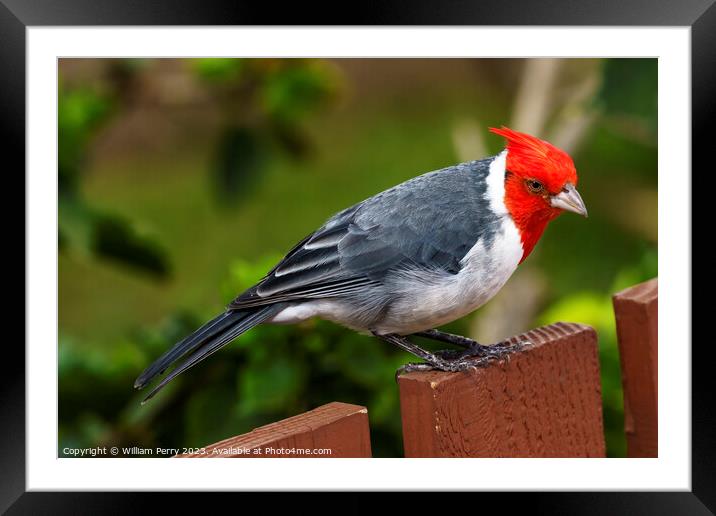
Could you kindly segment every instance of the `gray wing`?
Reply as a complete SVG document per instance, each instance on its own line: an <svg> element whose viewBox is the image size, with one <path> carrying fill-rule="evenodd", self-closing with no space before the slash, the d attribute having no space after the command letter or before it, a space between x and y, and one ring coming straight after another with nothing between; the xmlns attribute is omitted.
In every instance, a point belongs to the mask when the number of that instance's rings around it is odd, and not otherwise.
<svg viewBox="0 0 716 516"><path fill-rule="evenodd" d="M341 296L372 285L380 285L387 275L398 270L420 268L455 274L461 269L461 260L478 239L492 239L500 221L489 208L485 196L485 177L491 159L466 163L420 176L374 196L335 215L323 226L297 244L259 283L236 298L228 308L242 308L284 301Z"/></svg>

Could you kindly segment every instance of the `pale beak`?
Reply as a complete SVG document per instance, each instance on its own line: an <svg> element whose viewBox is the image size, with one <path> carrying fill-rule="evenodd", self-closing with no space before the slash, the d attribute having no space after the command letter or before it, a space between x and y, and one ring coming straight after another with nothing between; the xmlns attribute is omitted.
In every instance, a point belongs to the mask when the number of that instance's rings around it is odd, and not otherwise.
<svg viewBox="0 0 716 516"><path fill-rule="evenodd" d="M559 194L551 196L551 206L576 213L587 217L588 215L585 205L580 195L572 183L567 183L563 189Z"/></svg>

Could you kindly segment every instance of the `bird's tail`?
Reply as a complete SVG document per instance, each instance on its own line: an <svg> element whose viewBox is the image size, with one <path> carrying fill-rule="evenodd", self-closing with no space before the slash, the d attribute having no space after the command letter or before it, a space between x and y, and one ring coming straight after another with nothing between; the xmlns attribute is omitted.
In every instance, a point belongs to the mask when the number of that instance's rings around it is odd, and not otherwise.
<svg viewBox="0 0 716 516"><path fill-rule="evenodd" d="M156 377L160 375L172 364L187 354L191 353L187 359L174 369L146 396L142 403L146 402L177 376L191 367L209 356L245 332L275 315L282 308L276 304L242 311L228 310L205 324L194 332L176 344L141 373L139 377L135 380L134 387L140 389L144 387Z"/></svg>

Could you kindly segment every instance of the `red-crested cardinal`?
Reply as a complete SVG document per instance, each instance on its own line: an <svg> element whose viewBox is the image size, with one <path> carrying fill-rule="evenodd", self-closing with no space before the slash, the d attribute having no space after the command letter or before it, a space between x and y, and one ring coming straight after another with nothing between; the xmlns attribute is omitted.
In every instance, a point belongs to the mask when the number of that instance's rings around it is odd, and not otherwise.
<svg viewBox="0 0 716 516"><path fill-rule="evenodd" d="M408 369L435 368L454 372L474 366L469 357L501 354L505 349L483 345L466 338L448 334L433 329L470 313L490 300L532 251L549 222L565 210L587 216L585 205L576 189L577 175L573 161L565 152L538 138L503 127L489 129L507 140L506 148L496 156L451 166L410 179L334 215L325 224L299 242L261 281L235 298L224 312L172 347L138 377L134 386L141 389L181 357L187 358L151 391L145 401L152 397L172 379L260 323L296 323L316 316L383 339L425 360L425 364L409 364ZM412 343L407 335L417 335L463 346L465 351L428 352Z"/></svg>

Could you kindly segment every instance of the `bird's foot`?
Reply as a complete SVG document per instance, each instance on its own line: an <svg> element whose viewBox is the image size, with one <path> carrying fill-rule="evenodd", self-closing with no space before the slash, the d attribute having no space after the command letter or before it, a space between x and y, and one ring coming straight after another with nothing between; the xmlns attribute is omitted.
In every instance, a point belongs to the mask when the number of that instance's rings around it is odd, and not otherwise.
<svg viewBox="0 0 716 516"><path fill-rule="evenodd" d="M468 348L461 350L454 350L450 349L435 351L434 355L442 359L449 361L454 361L472 357L494 359L500 359L505 357L514 352L519 351L530 343L522 340L516 343L506 342L501 342L490 345L476 344Z"/></svg>
<svg viewBox="0 0 716 516"><path fill-rule="evenodd" d="M395 376L396 383L401 375L412 372L419 371L434 371L434 370L450 372L458 372L474 370L484 365L490 360L484 357L479 359L471 358L444 360L439 358L431 363L427 362L419 363L409 363L404 365L397 370Z"/></svg>
<svg viewBox="0 0 716 516"><path fill-rule="evenodd" d="M434 329L426 330L414 334L417 336L451 344L467 349L477 346L483 346L475 340L466 337L445 332Z"/></svg>
<svg viewBox="0 0 716 516"><path fill-rule="evenodd" d="M476 345L463 350L442 350L434 352L434 360L422 363L410 363L403 366L396 371L396 380L401 374L417 371L439 370L449 372L458 372L471 371L484 366L491 362L509 357L512 353L522 350L531 343L525 341L520 341L516 343L502 342L491 345Z"/></svg>
<svg viewBox="0 0 716 516"><path fill-rule="evenodd" d="M398 369L395 374L395 380L396 382L401 375L417 371L426 371L435 370L435 368L432 364L425 362L421 363L409 363L405 364Z"/></svg>

